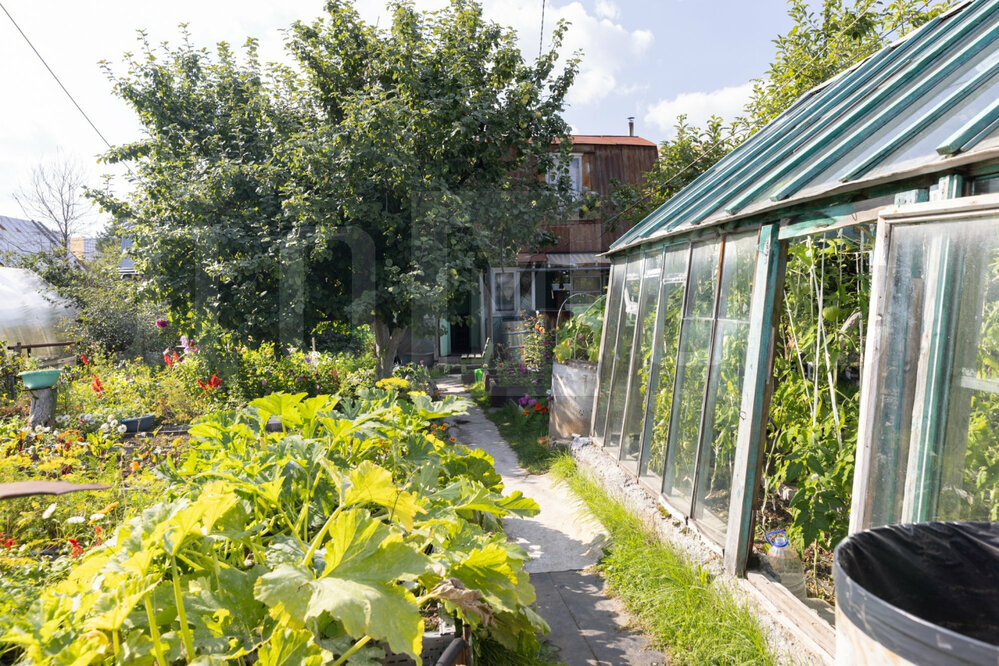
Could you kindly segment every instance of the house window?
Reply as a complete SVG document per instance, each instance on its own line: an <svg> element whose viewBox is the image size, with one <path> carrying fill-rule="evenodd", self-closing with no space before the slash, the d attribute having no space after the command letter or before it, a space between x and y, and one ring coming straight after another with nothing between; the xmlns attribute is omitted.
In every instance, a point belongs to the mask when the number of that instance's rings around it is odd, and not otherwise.
<svg viewBox="0 0 999 666"><path fill-rule="evenodd" d="M517 296L518 276L516 271L496 273L493 274L493 292L494 308L496 312L507 312L511 313L515 312L516 304L518 300Z"/></svg>
<svg viewBox="0 0 999 666"><path fill-rule="evenodd" d="M564 162L558 162L554 168L547 175L547 182L554 184L561 175L567 174L569 179L571 192L577 194L582 192L582 154L573 154Z"/></svg>

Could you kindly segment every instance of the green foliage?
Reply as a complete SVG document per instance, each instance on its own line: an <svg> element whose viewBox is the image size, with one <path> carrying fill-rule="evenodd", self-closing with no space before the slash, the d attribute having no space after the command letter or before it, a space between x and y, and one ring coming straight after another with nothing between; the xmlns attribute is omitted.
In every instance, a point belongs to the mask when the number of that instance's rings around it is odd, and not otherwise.
<svg viewBox="0 0 999 666"><path fill-rule="evenodd" d="M99 256L84 266L60 253L37 254L23 258L19 265L38 274L50 287L49 297L67 304L75 310L75 315L64 323L63 339L80 343L80 347L88 351L132 357L155 355L157 349L161 349L172 335L156 327L155 322L161 315L161 310L143 294L140 284L120 274L119 269L122 254L113 238L101 240Z"/></svg>
<svg viewBox="0 0 999 666"><path fill-rule="evenodd" d="M767 645L763 631L751 611L735 600L730 592L707 572L661 541L619 502L612 498L589 477L578 469L570 457L564 456L553 467L554 474L565 481L609 532L610 540L600 567L612 594L621 598L643 629L653 634L657 642L669 652L671 664L771 664L776 662Z"/></svg>
<svg viewBox="0 0 999 666"><path fill-rule="evenodd" d="M606 296L601 296L583 311L560 323L556 331L556 345L554 349L554 353L557 360L562 363L570 359L574 359L596 363L599 359L600 336L602 329Z"/></svg>
<svg viewBox="0 0 999 666"><path fill-rule="evenodd" d="M690 125L683 114L677 118L674 137L661 143L657 162L641 186L617 185L611 204L620 213L609 218L613 226L628 228L646 217L754 133L779 115L804 93L865 58L944 11L951 0L932 3L921 0L856 0L851 4L841 0L822 0L817 11L813 11L808 0L790 0L788 12L794 26L786 33L775 38L776 52L766 74L755 81L752 94L740 117L727 126L721 118L711 117L703 128Z"/></svg>
<svg viewBox="0 0 999 666"><path fill-rule="evenodd" d="M481 381L471 387L470 391L473 398L482 409L488 419L495 424L501 435L517 455L520 465L530 474L545 474L558 455L558 451L547 444L549 417L546 409L544 414L537 413L531 408L522 407L517 404L510 403L500 408L492 408Z"/></svg>
<svg viewBox="0 0 999 666"><path fill-rule="evenodd" d="M489 258L509 256L536 235L538 223L559 213L568 182L553 187L532 174L553 165L555 141L568 152L568 127L559 115L576 70L575 59L556 71L565 26L556 28L549 50L532 63L523 62L514 32L483 20L480 6L472 0L454 0L442 11L421 13L408 3L392 4L392 25L384 30L364 23L350 1L327 2L327 15L311 23L296 22L288 31L287 47L296 67L261 66L252 39L242 60L223 42L214 55L189 43L155 49L143 38L140 55L126 57L126 72L111 78L116 93L136 110L147 138L109 151L107 161L130 163L137 186L123 199L108 190L93 195L135 239L137 266L182 331L204 338L200 327L213 322L238 340L301 342L305 333L323 329L330 321L371 322L381 362L378 376L387 377L401 334L409 327L424 328L427 314L442 316L448 303L470 294Z"/></svg>
<svg viewBox="0 0 999 666"><path fill-rule="evenodd" d="M516 493L506 498L488 455L444 442L434 435L433 421L463 412L467 404L455 399L443 404L400 398L396 391L371 389L355 401L301 394L276 394L254 401L247 409L208 416L190 431L194 441L184 457L161 465L158 472L167 485L161 501L124 522L104 544L87 552L62 581L48 588L24 615L6 619L10 624L1 641L22 651L21 663L111 663L125 659L155 663L220 659L274 663L369 663L389 650L419 656L422 636L421 609L433 604L471 625L476 633L509 649L537 653L536 632L546 625L529 607L535 595L522 568L527 554L504 538L499 521L504 515L535 515L538 505ZM280 417L284 431L270 434L263 428L272 414Z"/></svg>
<svg viewBox="0 0 999 666"><path fill-rule="evenodd" d="M815 12L806 0L790 0L788 12L795 26L775 40L776 54L766 75L755 82L752 95L738 124L742 132L753 133L775 118L804 93L865 58L944 11L952 3L948 0L932 3L919 0L857 0L851 4L838 0L823 0Z"/></svg>
<svg viewBox="0 0 999 666"><path fill-rule="evenodd" d="M641 185L616 183L611 202L618 214L609 218L612 227L630 228L643 219L689 184L739 144L743 138L731 127L726 126L721 118L713 116L702 129L688 123L685 115L680 115L676 121L673 138L665 140L660 144L658 158L651 169L645 175L645 179Z"/></svg>
<svg viewBox="0 0 999 666"><path fill-rule="evenodd" d="M765 516L760 528L786 527L791 540L800 550L816 545L829 550L847 535L859 417L859 376L870 291L869 253L875 241L871 230L863 226L838 233L812 236L789 245L782 317L775 361L775 390L772 403L766 487L775 495L784 484L795 490L788 507L791 525L771 525Z"/></svg>

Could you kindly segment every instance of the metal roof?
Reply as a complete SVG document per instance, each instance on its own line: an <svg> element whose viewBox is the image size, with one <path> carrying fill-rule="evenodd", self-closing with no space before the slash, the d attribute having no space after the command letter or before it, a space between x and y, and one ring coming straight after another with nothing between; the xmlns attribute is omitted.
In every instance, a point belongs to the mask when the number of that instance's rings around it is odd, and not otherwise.
<svg viewBox="0 0 999 666"><path fill-rule="evenodd" d="M788 206L929 172L939 171L999 155L999 0L974 0L958 6L803 95L792 106L726 156L610 246L612 252L701 226L774 214Z"/></svg>
<svg viewBox="0 0 999 666"><path fill-rule="evenodd" d="M27 256L54 249L61 245L57 235L37 221L0 216L0 263L3 259L3 256L9 253L19 257Z"/></svg>

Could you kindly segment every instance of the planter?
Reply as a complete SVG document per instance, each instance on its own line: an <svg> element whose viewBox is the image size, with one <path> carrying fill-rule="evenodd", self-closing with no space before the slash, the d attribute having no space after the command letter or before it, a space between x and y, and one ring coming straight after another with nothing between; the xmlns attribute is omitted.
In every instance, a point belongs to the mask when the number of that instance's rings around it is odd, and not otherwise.
<svg viewBox="0 0 999 666"><path fill-rule="evenodd" d="M45 389L53 387L57 382L61 372L61 369L48 369L46 370L40 370L23 372L18 375L28 390L33 390Z"/></svg>
<svg viewBox="0 0 999 666"><path fill-rule="evenodd" d="M122 422L126 427L126 433L132 433L151 431L155 422L155 415L151 414L141 416L122 420Z"/></svg>
<svg viewBox="0 0 999 666"><path fill-rule="evenodd" d="M552 377L552 402L550 408L549 437L551 441L559 439L571 439L573 434L588 435L590 429L597 384L597 364L578 360L569 360L565 363L554 363Z"/></svg>

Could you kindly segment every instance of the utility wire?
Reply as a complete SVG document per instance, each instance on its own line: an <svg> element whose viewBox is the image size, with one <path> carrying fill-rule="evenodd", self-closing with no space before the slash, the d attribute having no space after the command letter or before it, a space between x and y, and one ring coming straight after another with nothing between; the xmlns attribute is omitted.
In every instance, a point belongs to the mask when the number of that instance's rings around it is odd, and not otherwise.
<svg viewBox="0 0 999 666"><path fill-rule="evenodd" d="M87 122L110 150L113 147L100 131L95 124L68 90L40 53L3 4L0 1L0 7L18 31L53 78Z"/></svg>
<svg viewBox="0 0 999 666"><path fill-rule="evenodd" d="M542 56L543 52L544 26L545 12L546 0L542 0L541 25L539 40L539 60Z"/></svg>

